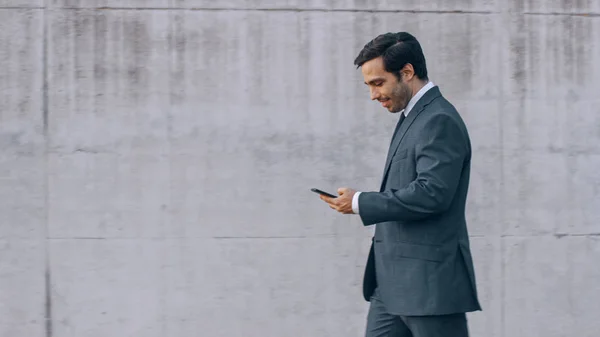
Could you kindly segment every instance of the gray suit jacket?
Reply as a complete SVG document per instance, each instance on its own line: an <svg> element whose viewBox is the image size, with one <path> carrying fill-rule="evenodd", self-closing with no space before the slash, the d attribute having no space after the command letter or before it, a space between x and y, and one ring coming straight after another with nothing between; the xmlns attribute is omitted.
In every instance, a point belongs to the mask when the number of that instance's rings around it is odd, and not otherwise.
<svg viewBox="0 0 600 337"><path fill-rule="evenodd" d="M457 111L441 94L438 87L432 87L416 104L394 135L390 147L384 171L380 192L362 192L358 200L360 217L365 226L377 224L365 272L363 287L364 297L368 301L377 286L388 313L407 316L438 315L481 310L477 295L475 277L465 217L465 207L470 176L471 146L466 126Z"/></svg>

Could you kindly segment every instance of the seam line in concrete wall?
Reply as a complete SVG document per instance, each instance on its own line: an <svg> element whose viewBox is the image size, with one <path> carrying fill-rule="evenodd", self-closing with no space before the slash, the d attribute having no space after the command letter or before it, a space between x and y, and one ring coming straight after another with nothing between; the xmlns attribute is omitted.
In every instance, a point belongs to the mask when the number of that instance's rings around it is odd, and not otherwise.
<svg viewBox="0 0 600 337"><path fill-rule="evenodd" d="M44 135L46 135L46 140L47 142L48 126L48 111L49 107L48 86L48 52L47 31L46 27L47 23L46 17L46 13L44 10L43 17L43 30L42 53L42 72L43 70L42 78L43 82L42 99L43 128Z"/></svg>
<svg viewBox="0 0 600 337"><path fill-rule="evenodd" d="M50 266L48 256L46 260L45 283L45 329L46 337L52 337L53 333L53 325L52 308L51 277Z"/></svg>
<svg viewBox="0 0 600 337"><path fill-rule="evenodd" d="M173 119L173 111L174 101L173 97L174 59L176 33L174 27L174 13L168 13L168 36L167 41L168 51L168 70L169 74L168 85L169 94L168 99L168 108L166 112L167 116L166 131L166 143L169 155L173 153L173 139L172 135ZM167 171L168 183L165 191L167 195L166 200L166 207L170 208L173 203L172 193L173 187L173 160L167 160ZM167 300L169 291L167 275L166 273L161 273L159 292L161 296L160 300L160 304L163 308L167 308L169 303ZM162 336L166 336L170 333L168 323L169 315L167 310L162 310L161 315L162 323L160 326ZM165 225L170 227L171 217L167 217L162 227L163 231L166 230ZM166 239L166 234L163 232L161 241L164 246Z"/></svg>
<svg viewBox="0 0 600 337"><path fill-rule="evenodd" d="M506 337L505 335L506 307L505 303L506 289L506 281L505 277L506 273L506 266L504 261L506 249L504 240L500 239L500 277L501 281L500 288L500 333L501 337Z"/></svg>
<svg viewBox="0 0 600 337"><path fill-rule="evenodd" d="M361 238L363 237L347 236L321 235L317 235L313 236L213 236L179 236L157 237L49 237L48 240L163 240L196 239L236 240L243 239L320 239L343 238ZM600 233L592 233L570 234L557 233L553 234L514 235L500 235L499 238L520 238L543 237L553 237L559 239L565 237L600 237ZM493 237L495 236L477 235L470 235L469 238L486 238ZM370 239L370 237L368 236L363 239Z"/></svg>
<svg viewBox="0 0 600 337"><path fill-rule="evenodd" d="M505 200L504 185L505 173L504 163L505 158L504 137L504 126L503 113L498 113L497 120L499 126L500 166L499 164L500 182L499 191L500 211L499 218L502 224L506 223L504 208L506 204ZM500 301L500 311L499 315L500 327L500 337L505 337L506 305L505 306L506 288L506 273L504 260L505 252L505 241L501 237L499 240L500 257L499 259L500 263L499 267L500 271L500 287L499 291ZM499 76L499 82L500 88L499 92L500 98L498 101L498 111L503 112L503 102L505 102L505 81L504 76ZM502 10L501 20L496 21L501 25L495 28L499 31L511 21L508 15L508 4L506 3ZM499 48L501 62L498 64L500 73L506 73L504 60L509 59L505 48Z"/></svg>
<svg viewBox="0 0 600 337"><path fill-rule="evenodd" d="M23 11L30 10L42 10L46 8L44 7L0 7L0 10L25 10Z"/></svg>
<svg viewBox="0 0 600 337"><path fill-rule="evenodd" d="M339 9L317 8L230 8L192 7L188 8L182 7L86 7L53 7L50 9L59 10L121 10L144 11L169 10L180 11L263 11L267 12L271 11L276 12L354 12L377 13L401 13L424 14L477 14L482 15L501 14L497 11L479 11L457 10L395 10L373 9ZM600 17L600 13L592 12L515 12L511 14L533 16L560 16L589 17L591 18ZM0 10L42 10L47 8L38 6L32 7L0 7Z"/></svg>
<svg viewBox="0 0 600 337"><path fill-rule="evenodd" d="M572 13L550 12L524 12L520 14L534 16L567 16L588 17L600 17L600 13L595 13L591 12L587 13L576 12Z"/></svg>
<svg viewBox="0 0 600 337"><path fill-rule="evenodd" d="M565 237L600 237L600 233L577 233L573 234L561 233L551 233L547 234L531 234L527 235L509 234L503 234L498 237L504 238L508 237L509 238L518 238L541 237L556 237L560 238ZM489 235L470 235L469 238L481 238L494 237Z"/></svg>
<svg viewBox="0 0 600 337"><path fill-rule="evenodd" d="M16 7L12 6L14 7L0 7L0 11L4 9L11 10L16 10L14 9L22 10L39 9L47 9L44 7L38 7L40 6L32 7Z"/></svg>
<svg viewBox="0 0 600 337"><path fill-rule="evenodd" d="M42 82L42 104L43 126L45 169L45 207L46 211L45 218L45 260L44 283L44 299L45 337L53 337L53 323L52 300L52 287L50 254L49 239L50 235L49 226L49 190L48 159L49 136L48 131L48 111L49 107L48 86L48 52L47 13L44 8L42 19Z"/></svg>
<svg viewBox="0 0 600 337"><path fill-rule="evenodd" d="M341 9L319 8L238 8L216 7L173 7L169 8L165 7L112 7L56 7L52 9L75 10L88 10L92 9L99 10L137 10L141 11L146 10L165 10L188 11L262 11L285 12L360 12L383 13L409 13L418 14L422 13L427 14L495 14L500 13L495 11L479 11L457 10L408 10L362 9Z"/></svg>
<svg viewBox="0 0 600 337"><path fill-rule="evenodd" d="M85 7L52 7L53 10L106 10L125 11L129 10L134 11L153 11L162 10L185 11L240 11L263 12L326 12L375 13L400 13L423 14L463 14L484 15L501 14L497 11L479 11L457 10L396 10L374 9L339 9L317 8L230 8L192 7L188 8L182 7ZM583 17L595 18L600 17L600 13L592 12L514 12L511 14L531 16L560 16ZM39 10L46 9L46 7L16 7L0 7L0 10Z"/></svg>

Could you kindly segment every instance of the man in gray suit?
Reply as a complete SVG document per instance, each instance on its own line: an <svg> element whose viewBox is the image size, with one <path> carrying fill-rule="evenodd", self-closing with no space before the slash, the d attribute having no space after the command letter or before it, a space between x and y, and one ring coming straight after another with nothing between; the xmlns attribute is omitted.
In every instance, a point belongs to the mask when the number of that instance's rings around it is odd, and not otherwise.
<svg viewBox="0 0 600 337"><path fill-rule="evenodd" d="M438 87L428 80L425 58L419 42L408 32L382 34L366 44L354 62L361 68L365 83L369 87L372 100L378 100L389 112L401 114L392 138L379 191L361 193L348 188L339 188L337 198L320 197L332 208L344 214L358 214L365 226L376 225L373 241L367 262L363 284L363 295L370 305L367 321L366 337L465 337L469 336L465 312L481 310L477 296L476 283L465 216L465 208L470 174L471 148L469 136L465 124L456 110L442 95Z"/></svg>

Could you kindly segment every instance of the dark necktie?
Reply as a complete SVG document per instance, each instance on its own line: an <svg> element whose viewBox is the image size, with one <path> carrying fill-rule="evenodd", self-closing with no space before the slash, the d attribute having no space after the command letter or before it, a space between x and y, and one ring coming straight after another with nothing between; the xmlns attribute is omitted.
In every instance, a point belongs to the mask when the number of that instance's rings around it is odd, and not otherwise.
<svg viewBox="0 0 600 337"><path fill-rule="evenodd" d="M393 141L397 135L397 134L402 123L406 117L404 113L405 112L401 112L401 115L399 120L396 126L394 133L393 132L391 143L393 143Z"/></svg>

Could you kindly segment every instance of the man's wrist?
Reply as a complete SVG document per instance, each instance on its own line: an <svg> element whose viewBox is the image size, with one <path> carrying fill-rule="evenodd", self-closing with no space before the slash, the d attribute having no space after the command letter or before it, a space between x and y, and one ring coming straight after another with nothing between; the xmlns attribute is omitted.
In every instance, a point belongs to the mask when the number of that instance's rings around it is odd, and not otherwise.
<svg viewBox="0 0 600 337"><path fill-rule="evenodd" d="M359 214L359 196L361 192L358 192L358 191L353 195L352 204L352 209L355 214Z"/></svg>

